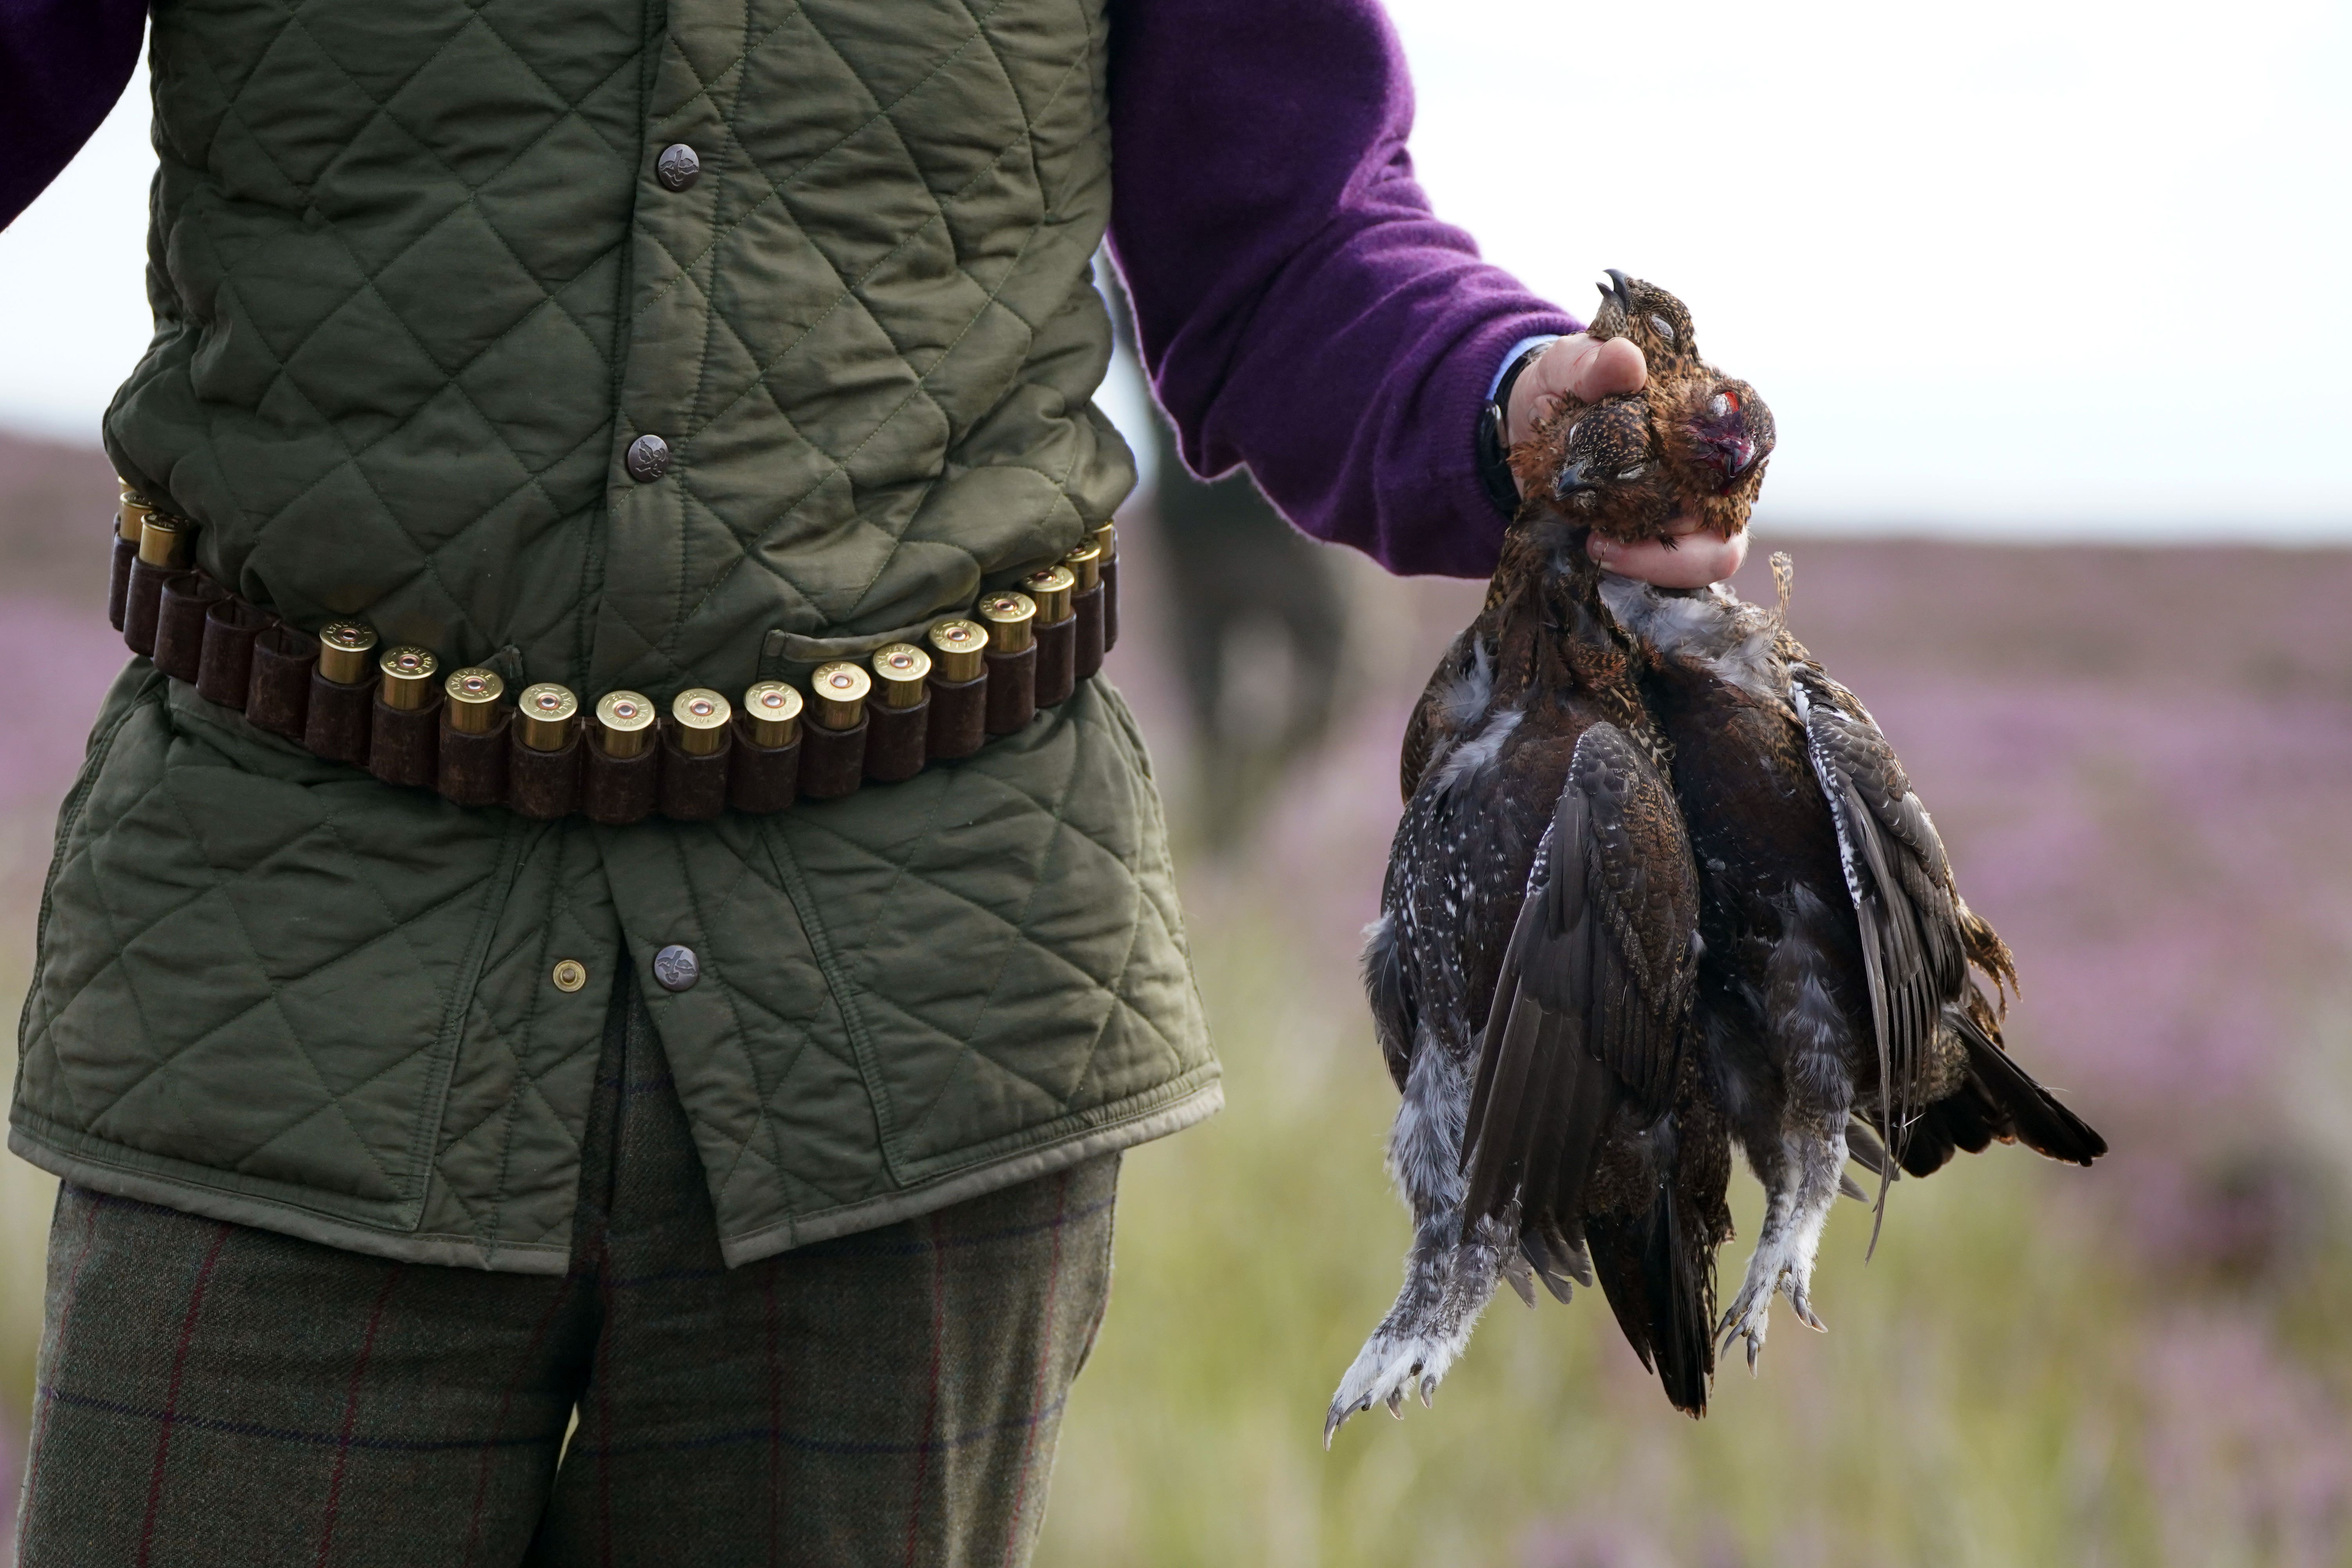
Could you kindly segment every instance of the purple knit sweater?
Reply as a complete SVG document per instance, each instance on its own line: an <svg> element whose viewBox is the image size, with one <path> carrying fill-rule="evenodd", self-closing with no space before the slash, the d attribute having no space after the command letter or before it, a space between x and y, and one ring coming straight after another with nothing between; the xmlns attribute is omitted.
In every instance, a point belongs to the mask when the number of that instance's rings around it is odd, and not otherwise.
<svg viewBox="0 0 2352 1568"><path fill-rule="evenodd" d="M1505 353L1523 338L1579 330L1576 322L1479 258L1470 237L1433 217L1405 150L1413 102L1400 44L1376 0L1111 0L1112 247L1135 307L1145 361L1192 468L1211 474L1245 463L1269 498L1307 533L1361 549L1395 572L1485 577L1496 562L1504 521L1480 486L1474 454L1474 422ZM14 220L96 129L132 73L144 19L144 0L0 0L0 223Z"/></svg>

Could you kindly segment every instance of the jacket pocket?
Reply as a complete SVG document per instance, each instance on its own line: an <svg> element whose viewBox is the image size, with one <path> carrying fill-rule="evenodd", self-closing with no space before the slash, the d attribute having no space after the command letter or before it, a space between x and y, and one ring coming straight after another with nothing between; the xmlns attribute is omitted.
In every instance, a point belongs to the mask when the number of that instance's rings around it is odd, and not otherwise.
<svg viewBox="0 0 2352 1568"><path fill-rule="evenodd" d="M17 1119L38 1136L88 1158L394 1225L417 1211L453 1017L476 970L481 913L501 882L504 814L465 811L422 793L391 789L355 771L236 737L143 691L88 769L80 808L57 858L24 1043Z"/></svg>

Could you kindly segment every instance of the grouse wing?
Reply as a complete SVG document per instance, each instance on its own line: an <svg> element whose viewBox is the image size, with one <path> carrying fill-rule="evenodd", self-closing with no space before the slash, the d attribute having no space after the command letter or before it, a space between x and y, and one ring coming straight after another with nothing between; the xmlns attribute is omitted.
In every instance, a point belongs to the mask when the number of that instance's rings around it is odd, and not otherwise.
<svg viewBox="0 0 2352 1568"><path fill-rule="evenodd" d="M1648 756L1616 726L1603 722L1579 736L1551 822L1540 843L1501 969L1483 1039L1465 1134L1466 1223L1502 1214L1517 1200L1523 1226L1572 1255L1581 1232L1583 1190L1611 1113L1629 1101L1644 1125L1664 1113L1672 1098L1696 968L1699 894L1685 833L1670 788Z"/></svg>
<svg viewBox="0 0 2352 1568"><path fill-rule="evenodd" d="M1800 667L1791 672L1792 697L1806 731L1810 757L1836 826L1844 878L1858 918L1878 1058L1880 1113L1877 1130L1899 1158L1911 1123L1927 1101L1937 1026L1947 1005L1958 1004L1968 983L1959 903L1941 839L1888 742L1859 702L1816 668Z"/></svg>

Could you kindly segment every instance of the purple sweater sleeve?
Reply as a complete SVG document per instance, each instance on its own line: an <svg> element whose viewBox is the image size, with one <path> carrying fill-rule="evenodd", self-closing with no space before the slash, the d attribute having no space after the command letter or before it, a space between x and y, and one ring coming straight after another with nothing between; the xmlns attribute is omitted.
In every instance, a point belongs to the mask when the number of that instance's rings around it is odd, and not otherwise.
<svg viewBox="0 0 2352 1568"><path fill-rule="evenodd" d="M1133 302L1143 358L1192 468L1211 475L1244 462L1271 500L1308 534L1360 548L1397 573L1484 576L1493 571L1505 523L1475 470L1475 420L1507 349L1530 335L1580 331L1580 324L1480 259L1469 236L1435 219L1405 151L1413 102L1401 45L1376 0L1112 0L1110 46L1114 255Z"/></svg>
<svg viewBox="0 0 2352 1568"><path fill-rule="evenodd" d="M135 68L146 14L145 0L0 0L0 227L11 223L49 184L106 117Z"/></svg>

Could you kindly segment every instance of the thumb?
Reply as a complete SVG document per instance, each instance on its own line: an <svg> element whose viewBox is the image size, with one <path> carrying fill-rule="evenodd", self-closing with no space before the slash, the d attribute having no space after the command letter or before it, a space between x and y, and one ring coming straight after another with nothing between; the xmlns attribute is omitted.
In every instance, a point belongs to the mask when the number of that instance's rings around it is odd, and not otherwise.
<svg viewBox="0 0 2352 1568"><path fill-rule="evenodd" d="M1628 340L1617 339L1597 342L1584 333L1557 339L1519 375L1511 391L1503 434L1507 447L1525 438L1536 423L1565 396L1587 404L1614 394L1638 391L1646 382L1646 365L1641 350Z"/></svg>

